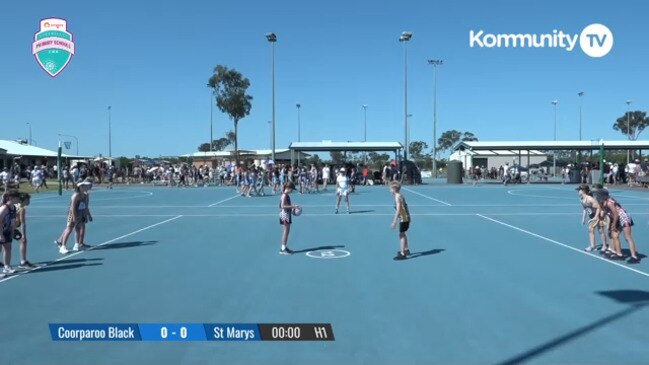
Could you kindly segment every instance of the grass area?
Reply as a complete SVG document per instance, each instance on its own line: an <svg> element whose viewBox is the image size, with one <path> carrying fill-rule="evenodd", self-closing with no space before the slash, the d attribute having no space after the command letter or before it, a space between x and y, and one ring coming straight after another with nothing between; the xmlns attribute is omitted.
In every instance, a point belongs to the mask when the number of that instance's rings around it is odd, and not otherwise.
<svg viewBox="0 0 649 365"><path fill-rule="evenodd" d="M37 193L35 188L29 182L25 181L20 183L19 190L21 192L25 192L33 195L36 194L41 194L54 193L58 192L58 180L54 179L47 179L47 185L50 189L41 188L38 193ZM0 186L0 191L4 191L4 187Z"/></svg>

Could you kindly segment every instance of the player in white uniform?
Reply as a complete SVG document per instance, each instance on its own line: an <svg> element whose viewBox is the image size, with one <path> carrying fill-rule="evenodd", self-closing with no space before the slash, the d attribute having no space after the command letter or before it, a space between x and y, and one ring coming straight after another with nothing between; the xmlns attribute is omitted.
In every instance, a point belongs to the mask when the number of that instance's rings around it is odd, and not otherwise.
<svg viewBox="0 0 649 365"><path fill-rule="evenodd" d="M345 168L341 168L336 180L337 186L337 203L335 213L338 214L341 199L344 195L346 201L347 209L347 213L350 214L349 188L349 180L346 174Z"/></svg>
<svg viewBox="0 0 649 365"><path fill-rule="evenodd" d="M32 184L33 187L37 193L39 192L40 188L43 184L43 173L40 169L39 167L35 167L31 174Z"/></svg>
<svg viewBox="0 0 649 365"><path fill-rule="evenodd" d="M323 185L323 190L327 191L327 185L330 178L330 169L329 165L325 165L325 166L322 170L322 180L324 187Z"/></svg>

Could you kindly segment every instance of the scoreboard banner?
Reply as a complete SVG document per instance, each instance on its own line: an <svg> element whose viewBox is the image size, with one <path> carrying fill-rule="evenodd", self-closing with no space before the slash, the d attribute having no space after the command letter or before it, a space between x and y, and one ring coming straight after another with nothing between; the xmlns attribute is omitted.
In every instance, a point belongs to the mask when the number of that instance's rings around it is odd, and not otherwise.
<svg viewBox="0 0 649 365"><path fill-rule="evenodd" d="M145 324L131 323L62 323L58 324L48 324L53 341L331 341L335 340L332 327L330 323L258 324L232 323L205 323L201 324L183 323L149 323Z"/></svg>

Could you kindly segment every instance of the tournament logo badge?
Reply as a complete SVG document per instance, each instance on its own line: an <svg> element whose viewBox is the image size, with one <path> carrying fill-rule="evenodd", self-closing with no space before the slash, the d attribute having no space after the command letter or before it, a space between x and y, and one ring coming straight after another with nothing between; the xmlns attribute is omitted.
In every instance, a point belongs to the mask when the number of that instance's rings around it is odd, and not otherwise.
<svg viewBox="0 0 649 365"><path fill-rule="evenodd" d="M75 49L71 33L67 31L67 21L59 18L49 18L40 21L40 31L35 33L32 47L32 51L39 64L50 76L55 77L66 67L74 54Z"/></svg>

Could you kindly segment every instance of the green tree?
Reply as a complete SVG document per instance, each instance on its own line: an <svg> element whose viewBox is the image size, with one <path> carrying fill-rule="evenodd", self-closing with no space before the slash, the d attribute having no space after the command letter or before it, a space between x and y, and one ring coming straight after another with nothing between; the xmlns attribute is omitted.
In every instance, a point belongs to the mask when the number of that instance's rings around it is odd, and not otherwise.
<svg viewBox="0 0 649 365"><path fill-rule="evenodd" d="M222 151L228 146L234 143L234 134L232 131L226 132L226 136L212 141L212 150L217 151ZM210 152L210 143L202 143L198 148L198 152Z"/></svg>
<svg viewBox="0 0 649 365"><path fill-rule="evenodd" d="M420 141L414 141L409 144L409 149L411 156L413 160L419 160L424 158L423 150L428 148L428 146L426 142Z"/></svg>
<svg viewBox="0 0 649 365"><path fill-rule="evenodd" d="M462 137L461 140L464 141L478 141L478 139L473 133L466 131L468 132L464 132Z"/></svg>
<svg viewBox="0 0 649 365"><path fill-rule="evenodd" d="M626 112L624 116L617 118L617 119L613 126L613 129L622 133L630 140L636 140L642 132L649 124L649 118L646 116L647 112L637 111L632 112Z"/></svg>
<svg viewBox="0 0 649 365"><path fill-rule="evenodd" d="M461 132L456 130L444 131L438 140L438 151L445 151L449 149L454 145L460 141L478 141L478 139L473 133L469 132Z"/></svg>
<svg viewBox="0 0 649 365"><path fill-rule="evenodd" d="M456 130L449 130L451 131L446 131L442 133L438 140L438 145L437 147L439 151L445 151L452 147L456 143L462 138L462 133Z"/></svg>
<svg viewBox="0 0 649 365"><path fill-rule="evenodd" d="M131 165L132 161L131 159L122 156L118 158L118 166L123 167L128 167Z"/></svg>
<svg viewBox="0 0 649 365"><path fill-rule="evenodd" d="M234 123L234 135L235 161L238 165L238 122L249 114L252 106L251 104L252 96L246 94L247 90L250 85L249 80L236 70L228 68L222 65L217 65L214 69L213 74L208 81L209 87L213 88L216 98L216 103L221 112L226 113Z"/></svg>
<svg viewBox="0 0 649 365"><path fill-rule="evenodd" d="M213 141L212 144L213 150L218 151L222 151L233 142L229 138L223 138L223 137Z"/></svg>
<svg viewBox="0 0 649 365"><path fill-rule="evenodd" d="M371 167L375 169L379 169L386 163L390 160L390 155L386 153L378 154L380 153L374 152L369 152L368 155L368 163Z"/></svg>
<svg viewBox="0 0 649 365"><path fill-rule="evenodd" d="M314 164L317 166L319 166L322 162L320 158L317 154L315 154L305 160L305 164L307 165Z"/></svg>
<svg viewBox="0 0 649 365"><path fill-rule="evenodd" d="M234 144L235 142L236 136L235 132L231 131L227 131L229 132L226 132L226 137L225 137L230 143L228 144Z"/></svg>
<svg viewBox="0 0 649 365"><path fill-rule="evenodd" d="M333 151L329 154L331 154L331 159L333 164L341 164L345 163L345 158L342 152L340 151Z"/></svg>
<svg viewBox="0 0 649 365"><path fill-rule="evenodd" d="M346 157L345 159L347 162L354 163L362 162L363 160L363 155L361 154L363 153L350 151L351 152L346 152Z"/></svg>

